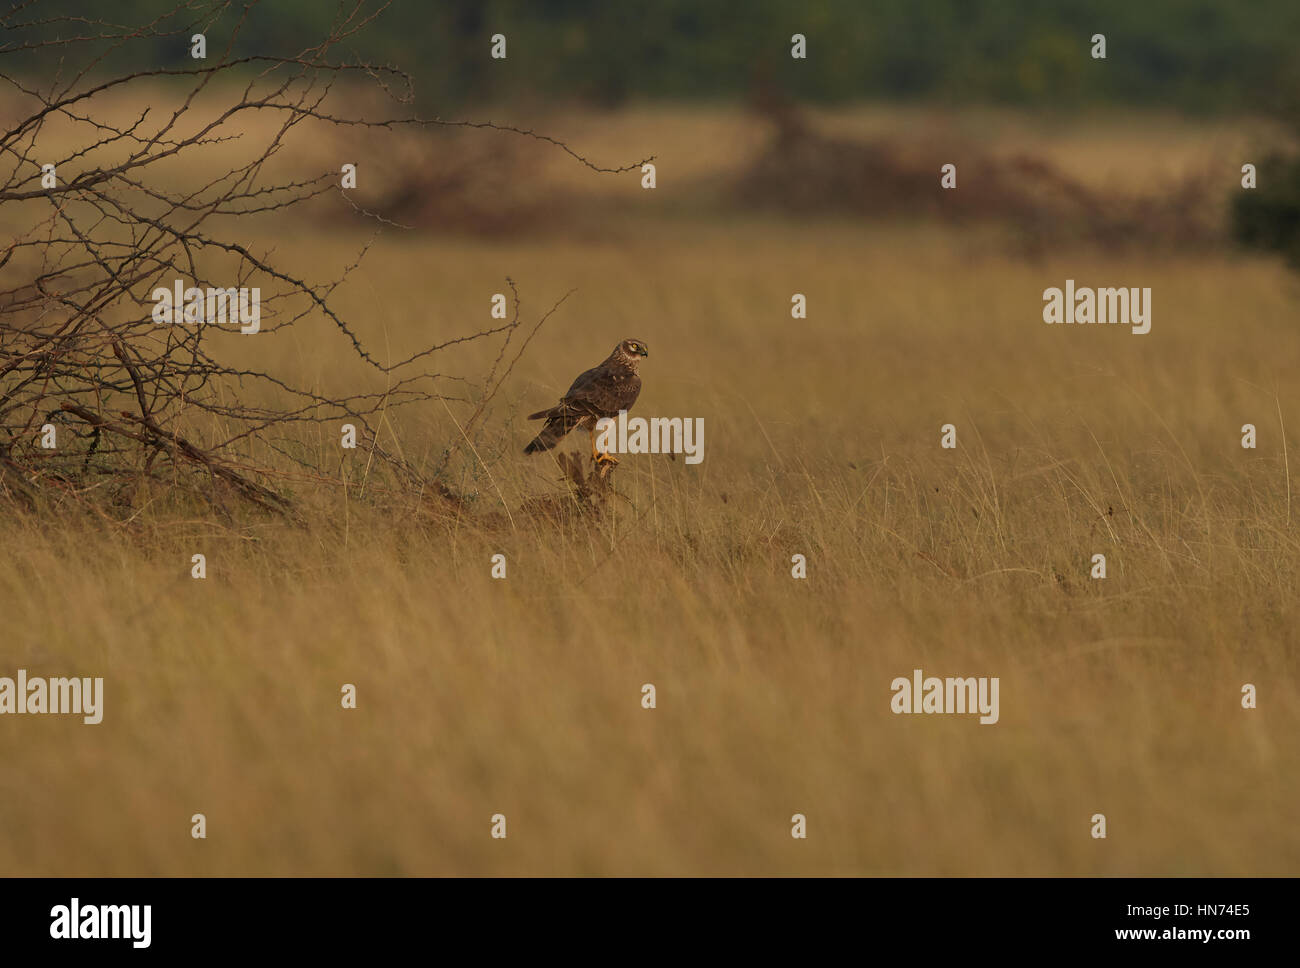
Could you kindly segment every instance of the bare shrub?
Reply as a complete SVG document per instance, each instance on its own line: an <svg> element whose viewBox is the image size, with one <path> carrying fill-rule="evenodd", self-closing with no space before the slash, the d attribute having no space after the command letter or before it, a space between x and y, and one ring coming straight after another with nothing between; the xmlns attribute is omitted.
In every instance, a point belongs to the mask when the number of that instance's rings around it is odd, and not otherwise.
<svg viewBox="0 0 1300 968"><path fill-rule="evenodd" d="M102 496L129 504L136 489L153 481L212 499L229 494L272 510L289 506L270 480L285 461L316 478L326 474L305 448L289 451L270 434L296 424L352 421L382 460L371 418L383 411L433 399L477 406L466 426L478 419L523 350L516 292L513 318L428 345L394 362L380 362L357 325L336 309L336 293L366 252L324 282L288 270L252 229L317 198L381 230L397 221L361 208L341 186L338 165L318 160L311 171L283 163L291 137L325 129L373 136L397 128L457 128L550 143L594 171L621 172L640 167L600 168L551 137L491 122L424 119L405 113L377 118L339 113L338 90L350 79L375 86L400 113L412 104L413 80L397 68L342 59L335 51L380 13L359 1L343 6L320 43L292 55L231 55L248 17L223 3L184 3L140 27L33 12L23 4L0 16L6 40L0 48L0 76L15 93L12 122L0 134L0 202L14 237L0 253L0 491L36 508L40 498ZM175 326L155 321L155 292L177 284L209 294L240 288L260 293L260 339L302 324L321 328L319 338L339 339L372 376L373 388L333 397L236 358L250 355L238 329L207 317ZM491 372L478 381L439 369L445 349L487 339L501 341ZM172 65L101 77L100 58L122 49L178 51ZM459 187L453 176L422 184L394 201L392 214L423 196L432 207ZM175 108L149 106L160 85L180 85ZM210 46L206 60L189 58L190 37L205 32ZM220 158L219 174L196 177L204 158ZM55 427L58 447L41 447L41 428ZM410 467L393 470L396 482L411 483ZM61 69L32 73L32 58Z"/></svg>
<svg viewBox="0 0 1300 968"><path fill-rule="evenodd" d="M1111 248L1128 244L1192 247L1219 243L1224 237L1222 213L1205 201L1216 197L1214 172L1196 172L1175 182L1164 192L1147 196L1097 192L1042 159L1023 154L997 158L972 145L930 140L856 140L823 134L793 105L770 95L758 99L757 107L775 125L775 137L737 182L738 199L748 207L770 207L807 213L846 213L870 217L925 216L951 221L996 223L1012 228L1025 248L1036 253L1047 244L1071 241ZM941 191L937 158L961 158L959 191Z"/></svg>

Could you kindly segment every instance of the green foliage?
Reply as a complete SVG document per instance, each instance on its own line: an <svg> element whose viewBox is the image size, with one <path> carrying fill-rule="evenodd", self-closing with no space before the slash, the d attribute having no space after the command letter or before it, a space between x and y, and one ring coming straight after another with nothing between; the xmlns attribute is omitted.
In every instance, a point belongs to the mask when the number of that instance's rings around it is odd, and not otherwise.
<svg viewBox="0 0 1300 968"><path fill-rule="evenodd" d="M1231 220L1233 236L1244 246L1280 253L1294 266L1300 269L1300 158L1272 156L1258 166L1258 187L1252 190L1240 190L1233 199Z"/></svg>
<svg viewBox="0 0 1300 968"><path fill-rule="evenodd" d="M351 42L357 55L400 65L415 74L424 106L450 107L473 101L573 98L611 105L627 99L736 98L762 79L799 98L828 102L866 98L918 98L1066 107L1095 104L1166 106L1197 113L1274 110L1287 92L1295 38L1300 35L1300 4L1287 0L1226 3L1219 0L1064 0L1048 4L1037 0L872 0L752 0L744 4L676 0L612 3L595 0L396 0ZM235 53L298 51L316 41L337 6L310 0L278 0L253 7ZM44 15L59 12L122 24L150 21L171 7L169 0L118 0L109 8L96 0L56 0L35 6ZM127 43L111 54L105 66L157 66L184 59L184 40L178 36L171 50L166 43ZM228 9L209 30L214 49L235 24L238 10ZM487 55L492 33L508 36L508 58L494 62ZM790 36L798 31L807 37L808 59L790 58ZM1106 34L1106 60L1090 58L1091 35ZM186 19L200 18L217 4L195 3Z"/></svg>

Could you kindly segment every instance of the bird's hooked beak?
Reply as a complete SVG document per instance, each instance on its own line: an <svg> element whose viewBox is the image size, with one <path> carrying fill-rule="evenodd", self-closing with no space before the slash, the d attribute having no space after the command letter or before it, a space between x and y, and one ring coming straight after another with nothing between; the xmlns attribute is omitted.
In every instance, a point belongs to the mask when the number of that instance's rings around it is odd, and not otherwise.
<svg viewBox="0 0 1300 968"><path fill-rule="evenodd" d="M644 358L644 357L648 357L648 352L644 345L640 347L639 355Z"/></svg>

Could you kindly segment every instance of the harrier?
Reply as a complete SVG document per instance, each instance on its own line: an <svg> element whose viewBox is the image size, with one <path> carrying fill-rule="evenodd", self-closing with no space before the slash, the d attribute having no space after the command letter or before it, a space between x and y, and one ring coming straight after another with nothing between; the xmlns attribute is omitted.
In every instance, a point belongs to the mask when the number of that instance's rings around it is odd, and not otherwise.
<svg viewBox="0 0 1300 968"><path fill-rule="evenodd" d="M587 428L591 437L593 459L598 464L617 465L617 458L597 450L595 433L597 420L604 417L615 418L621 410L629 410L639 395L642 383L637 370L641 358L649 356L644 341L627 338L617 345L606 360L578 376L560 402L554 407L531 414L527 419L546 419L542 431L524 448L525 455L552 449L564 435L576 427Z"/></svg>

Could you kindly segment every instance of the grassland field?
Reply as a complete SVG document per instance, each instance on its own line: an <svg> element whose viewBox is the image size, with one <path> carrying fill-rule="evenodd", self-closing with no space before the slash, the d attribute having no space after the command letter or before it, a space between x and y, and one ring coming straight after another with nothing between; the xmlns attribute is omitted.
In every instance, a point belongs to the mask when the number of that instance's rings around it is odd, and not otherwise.
<svg viewBox="0 0 1300 968"><path fill-rule="evenodd" d="M709 204L764 141L765 127L739 110L664 107L535 122L604 163L657 155L659 188L589 172L547 147L527 145L513 187L585 211L578 223L486 235L433 229L385 230L336 298L378 357L391 360L485 323L490 295L515 279L529 322L574 290L529 346L447 485L474 498L458 512L384 489L361 452L342 454L332 428L306 428L296 441L334 471L334 482L285 478L304 518L296 523L236 505L224 514L145 486L129 508L0 514L0 674L104 675L106 714L97 727L66 717L7 717L0 730L0 872L12 874L1059 875L1300 873L1300 689L1297 685L1300 503L1288 456L1300 452L1299 280L1278 263L1236 252L1058 247L1031 261L1004 245L997 227L724 210ZM520 454L534 427L524 420L629 335L649 344L637 414L704 418L704 461L694 466L652 455L624 457L606 513L557 517L529 512L530 500L567 493L553 458ZM1032 148L1105 188L1238 158L1255 132L1169 118L1096 118L1075 126L1005 114L976 120L865 106L822 119L838 131L959 130L993 150ZM228 348L323 391L374 383L323 319ZM1152 288L1152 331L1043 325L1042 290L1070 279ZM892 714L890 681L920 668L928 675L1000 677L1001 719ZM249 238L302 272L346 266L373 224L250 221ZM381 442L415 466L429 469L455 441L467 404L433 402L384 415ZM438 369L476 376L491 365L498 344L472 343L446 351ZM358 709L340 708L341 683L357 685ZM807 294L808 319L790 318L793 292ZM207 815L207 840L190 838L191 815ZM494 813L508 817L508 839L488 836ZM189 577L194 552L207 555L208 578ZM807 816L808 839L791 839L792 814ZM1241 709L1244 683L1258 687L1258 709ZM940 426L956 426L957 449L940 448ZM792 555L807 556L807 580L791 578ZM490 557L507 558L507 580L492 580ZM656 685L657 708L641 708L642 684ZM1090 836L1093 814L1107 816L1107 839ZM1097 553L1107 556L1107 578L1089 578ZM1257 426L1258 447L1240 446L1245 423Z"/></svg>

